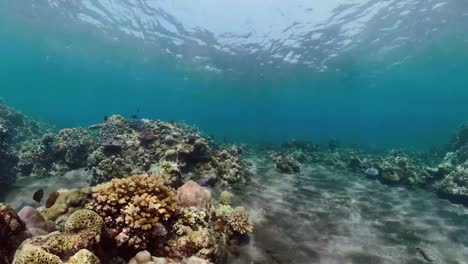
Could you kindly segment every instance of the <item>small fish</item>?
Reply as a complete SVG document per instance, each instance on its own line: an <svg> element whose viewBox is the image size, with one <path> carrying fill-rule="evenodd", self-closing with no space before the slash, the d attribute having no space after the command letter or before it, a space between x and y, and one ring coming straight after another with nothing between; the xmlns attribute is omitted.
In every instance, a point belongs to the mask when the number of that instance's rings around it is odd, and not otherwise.
<svg viewBox="0 0 468 264"><path fill-rule="evenodd" d="M106 124L105 123L101 123L99 124L95 124L88 127L89 130L98 130L103 128Z"/></svg>
<svg viewBox="0 0 468 264"><path fill-rule="evenodd" d="M33 200L39 203L40 203L43 197L44 193L43 189L40 189L36 191L33 195Z"/></svg>
<svg viewBox="0 0 468 264"><path fill-rule="evenodd" d="M132 119L138 119L139 117L135 114L134 114L130 116Z"/></svg>
<svg viewBox="0 0 468 264"><path fill-rule="evenodd" d="M55 191L51 193L48 198L46 202L46 208L48 208L52 207L55 203L60 194L59 192Z"/></svg>
<svg viewBox="0 0 468 264"><path fill-rule="evenodd" d="M204 178L206 179L200 179L196 181L200 186L205 187L212 187L214 185L214 181L212 179L208 179Z"/></svg>
<svg viewBox="0 0 468 264"><path fill-rule="evenodd" d="M379 175L379 173L378 169L372 167L367 169L366 170L364 173L369 176L373 176L374 177Z"/></svg>
<svg viewBox="0 0 468 264"><path fill-rule="evenodd" d="M107 121L108 120L108 116L106 114L103 119L105 120L103 121Z"/></svg>

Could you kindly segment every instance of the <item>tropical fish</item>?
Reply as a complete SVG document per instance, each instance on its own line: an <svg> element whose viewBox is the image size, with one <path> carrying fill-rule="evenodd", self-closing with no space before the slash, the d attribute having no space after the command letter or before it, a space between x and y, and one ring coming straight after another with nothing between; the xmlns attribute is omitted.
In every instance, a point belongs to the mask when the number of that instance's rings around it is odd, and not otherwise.
<svg viewBox="0 0 468 264"><path fill-rule="evenodd" d="M36 191L33 195L33 200L39 203L40 203L43 197L44 193L43 189L40 189Z"/></svg>
<svg viewBox="0 0 468 264"><path fill-rule="evenodd" d="M60 194L59 192L55 191L51 193L48 198L46 202L46 208L48 208L52 207L55 203Z"/></svg>
<svg viewBox="0 0 468 264"><path fill-rule="evenodd" d="M196 181L200 186L207 187L212 187L214 185L214 181L212 179L208 179L204 178L205 179L200 179Z"/></svg>
<svg viewBox="0 0 468 264"><path fill-rule="evenodd" d="M95 124L88 127L89 130L98 130L102 128L106 125L105 123L101 123L99 124Z"/></svg>

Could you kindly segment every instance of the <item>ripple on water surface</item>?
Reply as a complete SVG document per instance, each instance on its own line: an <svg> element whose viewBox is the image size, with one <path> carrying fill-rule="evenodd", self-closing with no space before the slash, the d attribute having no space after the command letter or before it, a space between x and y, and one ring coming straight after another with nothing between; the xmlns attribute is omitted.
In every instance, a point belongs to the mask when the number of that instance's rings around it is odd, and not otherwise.
<svg viewBox="0 0 468 264"><path fill-rule="evenodd" d="M436 263L468 263L468 209L437 198L434 194L416 189L412 190L396 187L389 187L361 176L328 170L322 167L305 167L302 173L297 175L278 174L273 167L266 169L264 164L258 164L262 169L251 183L243 189L237 190L237 196L253 216L256 226L250 245L242 248L239 256L229 261L233 263L348 263L371 264L388 263L429 263L422 257L421 249Z"/></svg>

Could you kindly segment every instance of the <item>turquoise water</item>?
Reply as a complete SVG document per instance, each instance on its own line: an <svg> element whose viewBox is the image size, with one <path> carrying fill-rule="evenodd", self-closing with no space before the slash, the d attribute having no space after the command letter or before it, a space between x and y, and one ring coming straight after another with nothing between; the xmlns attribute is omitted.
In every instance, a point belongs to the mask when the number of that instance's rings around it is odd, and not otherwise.
<svg viewBox="0 0 468 264"><path fill-rule="evenodd" d="M58 231L70 212L92 202L93 196L77 198L83 205L70 203L63 196L75 194L60 188L82 188L120 177L145 173L158 175L178 191L190 180L198 181L193 190L204 198L208 189L212 195L202 207L187 213L178 198L177 224L192 212L201 213L211 201L209 212L197 225L206 224L212 238L222 235L227 258L215 263L278 263L371 264L468 263L468 129L456 129L468 120L468 2L460 0L316 0L185 1L155 0L82 0L14 1L0 0L0 189L0 199L17 211L28 206L36 208L49 219L52 209L41 207L42 203L31 195L39 190L47 197L59 189L59 205L70 210L54 220ZM129 237L121 230L118 236L110 235L95 252L104 263L125 263L136 254L135 248L113 245ZM225 221L239 221L230 206L218 203L224 189L234 193L232 207L243 206L254 228L249 236L229 230ZM175 237L194 240L186 222L187 230L168 223L169 234L160 223L142 235L157 237L152 244L160 246ZM61 129L93 126L86 130L69 129L44 137L38 125L16 114L16 109L32 120L38 120ZM12 258L17 246L3 244L0 232L0 263ZM163 249L183 248L187 240L178 240ZM179 120L199 128L202 134L180 124ZM196 255L188 245L184 257ZM106 217L112 226L124 224ZM116 113L128 119L109 118ZM203 245L200 254L214 245ZM148 248L154 256L160 248ZM241 148L223 143L245 144ZM168 121L153 122L141 118ZM100 205L92 209L100 214ZM455 144L446 149L452 138Z"/></svg>
<svg viewBox="0 0 468 264"><path fill-rule="evenodd" d="M222 73L202 71L188 59L175 59L162 52L165 47L157 40L141 40L123 35L118 32L105 32L62 15L67 7L61 7L53 14L54 9L21 4L4 6L1 17L0 78L1 96L11 105L30 115L64 126L83 126L103 121L103 116L117 113L127 116L134 114L144 117L166 120L184 120L217 137L247 142L280 142L294 137L321 143L333 137L350 144L426 148L446 143L458 125L465 121L468 114L465 104L468 97L467 83L468 53L466 33L462 28L466 20L453 21L436 33L426 33L426 39L413 42L383 55L366 51L376 48L364 43L331 59L326 70L318 71L297 64L262 67L255 57L217 59ZM434 19L445 14L448 20L451 13L434 14ZM404 35L410 38L419 37L414 31L412 35ZM367 38L372 32L366 32L361 38ZM202 51L203 55L211 56L208 51ZM445 9L455 8L454 3ZM405 58L396 63L395 58Z"/></svg>

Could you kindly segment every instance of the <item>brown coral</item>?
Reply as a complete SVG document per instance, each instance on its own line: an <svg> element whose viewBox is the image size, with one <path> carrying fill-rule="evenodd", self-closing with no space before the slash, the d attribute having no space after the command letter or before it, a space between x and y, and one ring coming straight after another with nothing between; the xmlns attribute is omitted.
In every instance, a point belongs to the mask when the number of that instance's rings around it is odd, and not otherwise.
<svg viewBox="0 0 468 264"><path fill-rule="evenodd" d="M147 248L149 242L154 239L163 232L151 232L154 230L164 229L164 225L168 225L172 217L176 215L178 211L175 191L170 187L164 185L164 180L161 176L139 175L121 179L114 179L110 182L99 185L93 188L92 200L86 207L96 212L104 218L106 229L110 238L114 239L118 246L129 246L138 250Z"/></svg>
<svg viewBox="0 0 468 264"><path fill-rule="evenodd" d="M253 226L248 217L243 207L239 207L234 209L234 211L229 214L228 215L227 223L232 233L237 234L241 234L241 235L249 233L253 231Z"/></svg>

